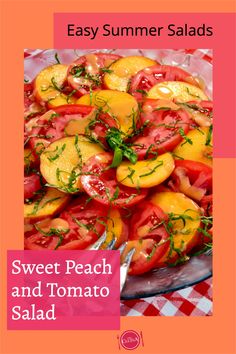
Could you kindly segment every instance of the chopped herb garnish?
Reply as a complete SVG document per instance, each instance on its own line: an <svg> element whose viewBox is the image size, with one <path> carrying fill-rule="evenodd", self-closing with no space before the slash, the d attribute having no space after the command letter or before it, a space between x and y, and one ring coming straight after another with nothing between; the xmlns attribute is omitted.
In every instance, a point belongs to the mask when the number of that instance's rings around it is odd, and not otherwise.
<svg viewBox="0 0 236 354"><path fill-rule="evenodd" d="M77 90L73 90L67 95L66 100L69 105L71 97L77 92Z"/></svg>
<svg viewBox="0 0 236 354"><path fill-rule="evenodd" d="M140 93L145 96L147 96L147 92L146 91L141 89L137 89L136 92Z"/></svg>
<svg viewBox="0 0 236 354"><path fill-rule="evenodd" d="M54 56L57 63L58 64L60 64L61 63L58 56L58 53L55 53L55 56Z"/></svg>
<svg viewBox="0 0 236 354"><path fill-rule="evenodd" d="M101 68L101 71L104 73L109 73L109 74L113 73L113 70L112 70L108 68L104 67L105 68Z"/></svg>
<svg viewBox="0 0 236 354"><path fill-rule="evenodd" d="M124 155L131 163L135 164L137 161L137 155L135 151L131 148L123 141L123 137L124 133L123 133L119 130L117 128L111 127L107 133L106 138L107 142L113 151L114 150L119 149L119 154L123 153L122 154L122 159ZM120 156L119 159L121 156L120 154Z"/></svg>
<svg viewBox="0 0 236 354"><path fill-rule="evenodd" d="M61 148L58 148L58 145L54 151L48 151L48 153L56 152L55 153L55 154L56 155L52 156L47 157L50 162L52 162L59 158L61 154L62 154L66 147L66 144L63 144Z"/></svg>
<svg viewBox="0 0 236 354"><path fill-rule="evenodd" d="M148 172L139 176L141 178L148 176L155 172L157 168L158 168L163 165L163 161L159 161L157 165Z"/></svg>
<svg viewBox="0 0 236 354"><path fill-rule="evenodd" d="M70 230L71 229L63 229L49 228L51 229L47 232L43 231L40 227L35 224L35 226L36 230L40 232L43 236L47 237L58 236L59 238L58 242L55 248L54 247L55 251L62 243L64 239L64 238L63 234L67 234Z"/></svg>
<svg viewBox="0 0 236 354"><path fill-rule="evenodd" d="M122 150L118 147L116 147L114 151L114 154L112 164L111 163L110 168L114 168L120 165L121 161L122 163L123 154Z"/></svg>
<svg viewBox="0 0 236 354"><path fill-rule="evenodd" d="M179 128L179 133L184 140L184 142L180 145L182 146L187 143L189 143L191 145L193 144L192 140L188 137L187 136L184 131L183 128Z"/></svg>
<svg viewBox="0 0 236 354"><path fill-rule="evenodd" d="M59 114L57 113L52 113L49 119L48 118L48 122L50 122L55 118L59 116Z"/></svg>
<svg viewBox="0 0 236 354"><path fill-rule="evenodd" d="M39 208L41 209L45 207L47 205L57 200L61 199L61 197L55 197L50 199L46 201L45 200L45 204L44 202L43 205Z"/></svg>
<svg viewBox="0 0 236 354"><path fill-rule="evenodd" d="M133 170L129 165L128 168L128 169L130 172L124 179L119 182L123 182L126 178L129 178L131 181L133 185L134 183L133 178L132 178L135 172L134 168Z"/></svg>
<svg viewBox="0 0 236 354"><path fill-rule="evenodd" d="M40 194L39 198L34 202L34 206L32 212L28 214L28 216L35 215L36 215L38 211L40 208L39 203L40 205L40 203L44 197L46 193L46 191L45 190L41 190L40 192L39 190L37 194Z"/></svg>
<svg viewBox="0 0 236 354"><path fill-rule="evenodd" d="M182 160L184 160L184 158L172 152L171 153L171 154L174 158Z"/></svg>
<svg viewBox="0 0 236 354"><path fill-rule="evenodd" d="M211 124L209 128L209 130L207 134L205 145L208 146L212 147L211 142L213 129L213 125Z"/></svg>
<svg viewBox="0 0 236 354"><path fill-rule="evenodd" d="M59 87L57 81L56 83L56 79L53 77L52 76L51 81L53 86L57 91L61 92L63 88L64 87Z"/></svg>
<svg viewBox="0 0 236 354"><path fill-rule="evenodd" d="M201 99L199 95L191 93L191 92L187 86L186 89L187 93L193 97L200 99Z"/></svg>
<svg viewBox="0 0 236 354"><path fill-rule="evenodd" d="M163 107L165 106L162 107L154 108L153 111L159 111L161 110L168 111L172 109L169 107Z"/></svg>

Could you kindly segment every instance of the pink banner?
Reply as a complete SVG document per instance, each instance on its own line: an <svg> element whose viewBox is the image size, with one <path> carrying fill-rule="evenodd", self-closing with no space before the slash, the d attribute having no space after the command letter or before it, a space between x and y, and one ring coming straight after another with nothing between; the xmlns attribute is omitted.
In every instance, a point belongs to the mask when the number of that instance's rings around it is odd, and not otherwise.
<svg viewBox="0 0 236 354"><path fill-rule="evenodd" d="M8 328L13 330L22 329L46 330L50 329L57 330L63 329L110 330L119 329L120 321L120 293L119 289L120 275L120 261L119 252L113 251L14 251L8 251Z"/></svg>
<svg viewBox="0 0 236 354"><path fill-rule="evenodd" d="M128 13L121 13L117 14L111 13L54 13L54 48L100 49L109 48L121 48L125 49L132 48L152 49L161 48L212 48L214 55L214 133L214 157L224 158L236 156L236 148L234 136L236 128L235 118L236 114L235 97L235 69L236 53L231 51L229 56L229 49L232 45L230 39L235 30L235 19L234 14L186 14ZM223 26L226 21L228 26Z"/></svg>

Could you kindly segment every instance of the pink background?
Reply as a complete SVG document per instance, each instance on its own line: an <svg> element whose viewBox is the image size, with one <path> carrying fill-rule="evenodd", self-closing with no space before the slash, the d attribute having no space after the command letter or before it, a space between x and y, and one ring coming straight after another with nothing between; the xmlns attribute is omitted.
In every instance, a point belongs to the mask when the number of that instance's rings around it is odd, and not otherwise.
<svg viewBox="0 0 236 354"><path fill-rule="evenodd" d="M88 329L119 329L120 321L120 293L119 289L120 277L120 265L119 252L111 251L76 251L8 251L8 329ZM107 286L111 293L106 297L48 297L50 289L46 287L46 283L58 283L58 286L91 287L95 285L101 287ZM56 320L12 320L12 308L15 306L20 306L24 309L31 308L30 304L35 304L37 309L42 309L46 311L51 308L51 304L55 304L55 312ZM61 274L44 274L40 275L36 273L24 275L24 273L16 274L12 274L12 262L16 259L24 263L38 264L40 263L45 265L57 262L61 265L58 269ZM66 260L73 260L77 263L94 265L100 263L104 257L107 264L111 264L112 274L96 274L92 275L86 274L77 274L71 271L72 274L65 274L66 270ZM43 297L15 297L11 296L13 286L30 286L31 289L36 286L39 280L42 284L42 291Z"/></svg>
<svg viewBox="0 0 236 354"><path fill-rule="evenodd" d="M236 157L235 139L234 137L236 126L235 119L236 108L234 103L235 99L235 71L236 53L228 49L232 47L230 39L235 31L235 19L234 14L165 14L145 13L139 14L121 13L117 14L107 13L77 13L54 13L54 48L118 48L122 46L122 48L170 48L170 41L172 48L212 48L214 60L213 64L214 72L214 150L214 157ZM169 37L166 35L167 31L162 32L162 37L127 37L123 38L117 37L105 37L101 36L101 31L94 40L88 40L88 37L67 37L67 24L69 23L81 26L98 26L102 27L103 24L108 23L114 26L166 26L171 23L182 26L186 23L190 26L199 26L204 23L208 26L213 27L214 36L209 37ZM227 27L223 24L227 20Z"/></svg>

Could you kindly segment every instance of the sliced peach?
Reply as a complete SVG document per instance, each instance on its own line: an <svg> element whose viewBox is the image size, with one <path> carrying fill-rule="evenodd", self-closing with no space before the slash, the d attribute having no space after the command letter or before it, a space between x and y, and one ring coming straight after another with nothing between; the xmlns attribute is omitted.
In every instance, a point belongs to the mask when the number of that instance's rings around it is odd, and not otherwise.
<svg viewBox="0 0 236 354"><path fill-rule="evenodd" d="M50 229L64 230L68 230L69 228L69 223L65 220L61 218L59 218L47 219L49 218L45 219L36 223L35 226L39 228L44 232L46 233L50 231Z"/></svg>
<svg viewBox="0 0 236 354"><path fill-rule="evenodd" d="M107 231L107 236L105 242L103 246L105 249L105 246L109 244L114 238L116 238L116 242L114 247L117 248L124 242L127 241L128 237L128 230L127 225L123 222L120 211L117 209L111 209L108 215L107 224L107 228L106 233Z"/></svg>
<svg viewBox="0 0 236 354"><path fill-rule="evenodd" d="M47 188L45 192L34 202L31 204L24 204L24 215L25 223L33 223L39 220L54 216L56 214L61 211L69 200L69 195L66 194L56 189L52 188Z"/></svg>
<svg viewBox="0 0 236 354"><path fill-rule="evenodd" d="M84 163L92 156L105 151L97 144L91 143L85 136L79 135L60 139L50 144L40 156L40 169L43 176L50 185L68 193L73 193L77 192L81 189L80 178L81 169Z"/></svg>
<svg viewBox="0 0 236 354"><path fill-rule="evenodd" d="M63 94L64 93L60 93L60 94L56 96L48 101L48 107L52 108L55 107L68 104L75 104L75 103L77 99L76 97Z"/></svg>
<svg viewBox="0 0 236 354"><path fill-rule="evenodd" d="M36 98L40 104L45 105L47 102L50 107L74 103L74 97L66 96L61 90L66 81L67 75L68 65L56 64L51 66L47 67L40 72L37 76L34 83L34 93Z"/></svg>
<svg viewBox="0 0 236 354"><path fill-rule="evenodd" d="M91 96L90 94L85 95L78 99L77 104L94 105L100 108L114 118L117 123L120 130L125 133L132 132L133 121L136 120L136 117L138 109L138 104L134 97L129 94L125 92L122 92L110 90L100 90L102 91L93 92Z"/></svg>
<svg viewBox="0 0 236 354"><path fill-rule="evenodd" d="M161 192L153 195L151 199L152 203L158 206L166 213L170 214L170 221L173 225L171 229L172 233L173 243L174 248L178 250L183 254L185 254L191 250L197 243L199 238L197 229L200 227L201 221L201 210L199 206L191 199L187 197L182 193L168 192ZM158 263L161 265L166 262L170 262L176 260L178 252L173 249L169 249L166 253Z"/></svg>
<svg viewBox="0 0 236 354"><path fill-rule="evenodd" d="M196 161L204 163L209 166L212 166L212 154L213 150L212 145L212 137L210 136L210 132L208 127L204 127L192 130L186 135L187 139L190 139L189 142L182 142L175 148L173 152L178 156L184 159Z"/></svg>
<svg viewBox="0 0 236 354"><path fill-rule="evenodd" d="M175 166L173 157L170 153L166 153L159 156L155 159L139 161L134 164L126 161L121 163L117 169L116 177L119 182L124 185L130 187L134 187L147 188L155 186L161 183L168 178L173 171Z"/></svg>
<svg viewBox="0 0 236 354"><path fill-rule="evenodd" d="M97 111L96 109L93 109L90 114L84 117L78 118L75 120L76 119L71 119L68 123L65 128L65 134L71 136L78 134L84 134L86 133L86 129L91 121L95 119Z"/></svg>
<svg viewBox="0 0 236 354"><path fill-rule="evenodd" d="M128 91L128 85L130 78L134 75L139 71L143 69L157 64L157 62L149 58L141 56L128 56L130 57L121 58L114 62L109 68L110 72L105 74L104 79L104 83L107 88L113 90L124 91Z"/></svg>
<svg viewBox="0 0 236 354"><path fill-rule="evenodd" d="M167 99L169 100L174 99L179 102L187 102L193 100L208 100L208 98L206 94L199 88L193 85L189 84L185 82L175 81L167 81L156 84L152 87L148 92L147 98L158 99Z"/></svg>

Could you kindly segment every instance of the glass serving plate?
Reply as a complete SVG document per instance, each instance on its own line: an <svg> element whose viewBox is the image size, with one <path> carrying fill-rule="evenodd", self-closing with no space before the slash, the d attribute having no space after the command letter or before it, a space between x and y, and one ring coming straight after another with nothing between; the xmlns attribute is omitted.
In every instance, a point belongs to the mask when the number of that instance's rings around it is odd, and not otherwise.
<svg viewBox="0 0 236 354"><path fill-rule="evenodd" d="M184 49L175 50L167 49L148 50L134 49L122 49L118 50L104 49L95 50L77 49L64 49L32 50L28 49L27 51L30 55L24 59L24 79L32 81L35 77L43 68L56 63L55 53L63 64L69 64L77 58L87 53L101 52L114 53L124 56L135 55L142 55L157 60L159 63L167 65L178 66L192 74L193 76L203 80L205 84L205 91L210 99L212 96L212 65L200 57L199 54L186 54ZM212 276L212 254L201 254L203 255L193 257L187 262L181 265L153 270L146 274L139 276L128 276L126 284L121 295L121 299L132 299L159 295L188 287L207 279Z"/></svg>

